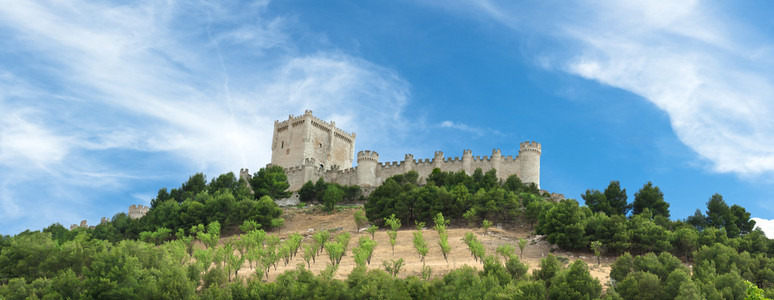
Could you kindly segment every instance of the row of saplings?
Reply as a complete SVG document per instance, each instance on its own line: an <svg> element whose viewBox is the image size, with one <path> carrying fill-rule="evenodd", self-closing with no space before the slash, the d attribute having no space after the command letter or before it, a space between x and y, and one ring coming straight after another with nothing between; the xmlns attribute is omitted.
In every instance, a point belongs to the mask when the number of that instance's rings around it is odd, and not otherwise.
<svg viewBox="0 0 774 300"><path fill-rule="evenodd" d="M327 256L329 263L320 274L321 278L332 279L347 251L352 236L347 231L334 235L328 231L319 231L312 235L310 241L304 244L301 234L293 233L283 240L274 234L268 234L258 228L257 224L247 221L240 228L246 233L219 244L220 225L215 222L205 227L200 225L190 230L194 235L177 237L179 241L186 244L189 255L195 259L189 265L189 271L198 274L204 273L203 281L206 289L213 284L236 280L243 265L247 262L258 280L267 280L270 270L276 270L279 263L286 265L297 255L302 255L308 269L318 258ZM706 293L704 289L711 288L712 294L730 296L743 294L747 291L763 292L752 285L738 285L746 282L738 278L727 278L730 283L723 287L723 280L713 278L707 283L700 280L695 284L677 258L665 253L657 257L652 254L633 258L627 253L614 264L611 276L619 282L611 296L633 297L658 294L656 298L676 296L699 296ZM525 282L519 286L521 295L535 294L531 296L572 292L595 298L601 296L601 286L598 280L591 277L585 264L579 260L571 265L564 276L573 276L557 281L554 277L559 274L560 264L555 256L551 255L541 261L540 268L534 271L533 279L544 282L549 289L540 291L542 283L535 285ZM503 283L526 278L528 267L519 261L527 244L526 240L520 239L517 245L520 253L517 257L514 245L501 245L495 252L504 259L504 267L498 260L497 256L486 254L485 247L472 232L467 232L463 239L474 259L483 265L482 275L493 276ZM370 236L362 236L351 250L351 256L358 267L369 266L377 243L374 238L377 227L372 225L366 229ZM430 280L432 269L424 263L430 247L421 230L426 224L417 222L413 237L414 248L423 264L420 278ZM439 236L438 247L447 262L451 248L448 242L447 226L449 222L440 212L434 218L434 228ZM402 224L393 215L385 220L390 244L394 255L398 231ZM384 270L395 279L405 264L403 257L382 262ZM663 292L653 291L649 294L642 291L643 285L655 284L652 288L659 288L659 282L665 284ZM362 210L355 213L355 221L361 226L363 221ZM193 244L194 239L200 240L206 247L202 249L194 249ZM562 282L561 286L551 286L550 282ZM575 279L575 284L564 282ZM712 288L702 284L712 284ZM597 256L602 251L595 251Z"/></svg>
<svg viewBox="0 0 774 300"><path fill-rule="evenodd" d="M192 228L189 235L185 235L182 229L177 233L177 241L184 244L189 258L189 276L193 279L198 278L201 273L205 288L216 282L237 280L241 268L247 263L257 279L262 280L267 279L270 272L282 263L286 266L296 255L301 255L308 268L322 256L328 258L329 264L320 275L325 278L332 278L346 253L351 237L350 232L343 232L335 235L326 230L315 232L308 243L303 243L304 237L298 233L292 233L283 240L277 234L268 234L254 221L246 221L239 227L244 233L219 244L221 227L218 222L213 222L205 226L201 224ZM377 243L374 238L378 226L372 225L366 229L370 236L361 236L350 252L357 266L369 266ZM423 264L421 275L422 279L430 279L432 272L431 268L423 263L431 247L421 231L425 226L425 222L419 222L413 234L413 244ZM446 262L451 249L448 240L447 226L450 222L439 212L434 219L434 228L439 236L438 247ZM526 267L515 256L515 248L510 245L504 245L497 248L497 253L503 257L510 269L522 269L526 273ZM484 246L470 231L463 239L475 260L483 263L486 255ZM385 221L393 255L398 232L402 225L400 220L393 215ZM382 262L385 271L395 278L405 264L403 257ZM359 226L364 223L363 211L356 211L354 217ZM526 240L520 239L518 245L521 254L527 244ZM150 236L157 234L163 236L167 232L162 229L156 232L146 233ZM198 249L194 246L196 239L204 245L204 249ZM155 240L149 237L149 241Z"/></svg>

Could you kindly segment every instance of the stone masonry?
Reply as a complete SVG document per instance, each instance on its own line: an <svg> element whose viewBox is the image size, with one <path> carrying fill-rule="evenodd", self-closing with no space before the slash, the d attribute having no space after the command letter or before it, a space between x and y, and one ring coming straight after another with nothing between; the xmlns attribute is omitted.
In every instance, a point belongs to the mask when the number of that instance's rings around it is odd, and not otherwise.
<svg viewBox="0 0 774 300"><path fill-rule="evenodd" d="M335 122L326 122L314 116L309 109L301 116L290 115L288 119L283 121L275 121L272 143L272 160L268 166L275 165L283 167L287 175L291 191L297 191L307 181L315 181L322 177L325 181L345 185L358 185L366 189L378 186L389 177L415 170L421 178L426 178L435 167L446 172L454 172L463 171L470 175L479 167L485 172L496 169L498 179L504 180L515 173L525 184L534 183L540 187L540 167L541 145L534 141L520 143L518 156L503 156L500 149L494 149L491 156L473 156L471 150L464 150L461 157L445 157L443 152L437 150L432 159L415 159L412 154L406 154L404 160L399 162L380 162L378 153L370 150L358 151L357 156L357 166L352 166L355 140L355 133L349 133L335 127ZM247 169L241 169L240 177L246 177L250 174Z"/></svg>

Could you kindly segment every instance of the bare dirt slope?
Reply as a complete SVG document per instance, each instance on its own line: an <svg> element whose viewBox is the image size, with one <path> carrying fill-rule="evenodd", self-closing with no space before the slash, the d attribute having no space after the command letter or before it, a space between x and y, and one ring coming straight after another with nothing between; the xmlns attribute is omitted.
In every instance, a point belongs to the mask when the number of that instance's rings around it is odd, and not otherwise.
<svg viewBox="0 0 774 300"><path fill-rule="evenodd" d="M540 259L551 253L560 257L565 257L570 262L581 259L589 265L591 275L600 280L603 285L609 281L610 265L615 258L602 258L601 265L597 266L597 259L590 253L575 253L556 250L551 252L552 245L539 236L530 236L530 229L506 230L492 227L486 235L481 228L448 228L449 242L452 248L448 261L445 261L438 245L439 235L428 224L428 228L422 231L428 242L430 250L425 259L425 264L431 267L433 277L440 276L465 265L480 269L483 263L475 261L462 239L466 232L474 232L479 240L485 245L487 254L496 254L497 247L504 244L512 244L518 250L517 240L524 237L530 241L524 251L522 261L530 267L529 272L539 267ZM308 208L288 208L284 215L286 226L279 230L275 229L270 233L278 234L283 238L294 232L298 232L305 236L304 243L312 243L311 236L314 232L325 230L335 230L332 235L348 231L352 236L346 253L335 276L338 279L344 279L356 265L351 255L351 249L357 245L357 240L362 236L371 236L366 232L358 232L352 215L357 209L351 208L331 213L313 212ZM401 258L405 259L405 264L398 277L421 276L422 262L412 243L414 226L405 226L399 231L395 248L393 253L386 230L376 231L375 239L378 244L374 252L369 269L383 268L382 261ZM294 269L299 264L306 264L300 252L288 265L279 261L277 270L271 269L268 280L272 281L280 274L287 270ZM330 263L327 256L324 252L317 256L316 262L311 265L311 271L318 275ZM250 276L256 272L246 265L239 271L240 276Z"/></svg>

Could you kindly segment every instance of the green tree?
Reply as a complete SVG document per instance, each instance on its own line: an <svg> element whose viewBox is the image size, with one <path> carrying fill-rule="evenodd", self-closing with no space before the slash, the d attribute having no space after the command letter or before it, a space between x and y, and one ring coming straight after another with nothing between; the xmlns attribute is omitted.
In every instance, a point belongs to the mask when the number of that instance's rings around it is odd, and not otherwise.
<svg viewBox="0 0 774 300"><path fill-rule="evenodd" d="M421 229L419 229L413 233L414 238L413 239L413 243L416 250L420 257L423 264L424 264L425 258L425 257L429 251L428 243L426 239L424 238L422 234Z"/></svg>
<svg viewBox="0 0 774 300"><path fill-rule="evenodd" d="M590 243L591 247L591 248L598 260L598 265L602 264L601 263L600 259L601 255L605 252L605 247L603 243L599 241L594 241Z"/></svg>
<svg viewBox="0 0 774 300"><path fill-rule="evenodd" d="M391 228L388 231L388 235L390 239L390 243L392 247L392 251L394 255L394 247L396 243L397 239L397 231L401 226L401 221L397 219L396 219L394 214L392 214L389 219L385 219L385 224Z"/></svg>
<svg viewBox="0 0 774 300"><path fill-rule="evenodd" d="M357 227L357 230L361 230L360 229L365 227L366 226L368 221L363 210L358 210L353 213L353 217Z"/></svg>
<svg viewBox="0 0 774 300"><path fill-rule="evenodd" d="M668 203L664 201L664 196L659 187L653 186L652 182L647 182L635 195L635 199L632 205L632 210L633 214L640 214L646 209L650 209L654 216L657 215L661 215L667 218L670 216Z"/></svg>
<svg viewBox="0 0 774 300"><path fill-rule="evenodd" d="M598 299L601 293L602 287L598 280L591 276L585 263L581 260L577 260L570 265L568 269L561 271L553 280L549 292L550 299Z"/></svg>
<svg viewBox="0 0 774 300"><path fill-rule="evenodd" d="M598 212L600 211L609 214L612 210L606 198L605 194L598 190L586 190L586 192L580 196L584 199L586 205L594 212Z"/></svg>
<svg viewBox="0 0 774 300"><path fill-rule="evenodd" d="M624 280L616 285L615 290L617 293L625 299L644 299L642 300L658 299L662 299L662 292L663 288L657 275L647 272L639 271L638 272L634 272L626 276Z"/></svg>
<svg viewBox="0 0 774 300"><path fill-rule="evenodd" d="M588 241L585 235L585 222L586 216L573 198L561 201L555 205L547 212L541 215L540 221L537 228L538 233L547 235L547 240L552 243L556 244L560 247L567 249L579 249L586 248Z"/></svg>
<svg viewBox="0 0 774 300"><path fill-rule="evenodd" d="M336 204L340 202L344 196L344 192L336 185L329 185L325 190L323 194L323 200L324 206L326 211L331 211L335 208Z"/></svg>
<svg viewBox="0 0 774 300"><path fill-rule="evenodd" d="M393 259L389 261L383 261L383 265L388 273L394 277L397 278L398 273L399 273L401 268L405 265L405 262L403 258L396 259L398 260Z"/></svg>
<svg viewBox="0 0 774 300"><path fill-rule="evenodd" d="M739 233L743 235L753 232L756 222L750 219L751 214L744 208L735 204L730 207L731 215L735 216L735 222L736 226L739 230Z"/></svg>
<svg viewBox="0 0 774 300"><path fill-rule="evenodd" d="M180 196L175 198L177 202L181 202L187 199L194 198L195 195L207 190L207 185L206 176L202 173L197 173L189 177L188 181L182 184L181 188L179 190Z"/></svg>
<svg viewBox="0 0 774 300"><path fill-rule="evenodd" d="M506 262L505 266L506 270L510 273L513 279L517 281L525 277L528 270L528 266L520 261L515 255L511 255Z"/></svg>
<svg viewBox="0 0 774 300"><path fill-rule="evenodd" d="M698 246L698 239L699 235L695 228L691 227L682 227L672 232L670 240L676 251L681 253L684 255L686 262L689 258L689 256Z"/></svg>
<svg viewBox="0 0 774 300"><path fill-rule="evenodd" d="M533 275L536 279L541 280L548 286L550 286L553 279L556 275L561 269L560 263L556 257L552 254L548 254L548 256L541 259L539 264L540 268L533 270Z"/></svg>
<svg viewBox="0 0 774 300"><path fill-rule="evenodd" d="M252 176L249 182L254 192L255 199L259 199L264 196L268 196L274 199L278 199L290 197L291 193L286 191L289 187L287 176L281 166L271 166L266 168L262 168Z"/></svg>
<svg viewBox="0 0 774 300"><path fill-rule="evenodd" d="M272 220L279 218L282 214L282 209L268 196L264 196L260 198L252 208L249 215L249 219L256 222L260 224L262 228L271 228L272 224Z"/></svg>
<svg viewBox="0 0 774 300"><path fill-rule="evenodd" d="M312 180L308 181L300 188L298 192L299 196L299 200L302 202L310 202L318 200L317 197L317 191L313 182L311 181Z"/></svg>
<svg viewBox="0 0 774 300"><path fill-rule="evenodd" d="M486 219L485 218L482 222L482 227L484 230L485 235L487 233L488 233L489 228L494 224L490 221Z"/></svg>
<svg viewBox="0 0 774 300"><path fill-rule="evenodd" d="M518 245L520 252L519 258L522 259L523 257L523 252L525 248L528 243L529 242L525 239L521 238L518 241Z"/></svg>
<svg viewBox="0 0 774 300"><path fill-rule="evenodd" d="M215 178L209 183L208 188L209 193L213 194L221 190L225 190L231 193L235 196L237 195L239 188L239 182L233 172L222 174Z"/></svg>
<svg viewBox="0 0 774 300"><path fill-rule="evenodd" d="M606 200L611 210L605 212L610 216L617 215L626 215L631 209L631 205L627 201L628 197L626 193L626 189L621 189L619 181L611 181L607 188L605 189L604 194Z"/></svg>

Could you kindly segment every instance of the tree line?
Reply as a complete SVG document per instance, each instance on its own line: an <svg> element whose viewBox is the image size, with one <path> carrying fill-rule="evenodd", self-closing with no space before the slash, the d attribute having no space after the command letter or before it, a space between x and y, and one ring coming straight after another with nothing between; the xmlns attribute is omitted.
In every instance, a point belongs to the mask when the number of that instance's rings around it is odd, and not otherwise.
<svg viewBox="0 0 774 300"><path fill-rule="evenodd" d="M42 230L0 237L0 298L178 298L182 299L323 298L463 298L578 299L711 299L774 296L774 243L756 229L748 211L736 205L728 206L720 195L713 195L707 203L706 214L700 211L685 220L669 220L669 205L658 187L649 182L636 192L632 204L616 180L603 191L589 190L581 196L586 206L572 199L553 202L533 185L524 185L515 175L500 183L493 172L476 171L471 175L434 170L422 186L415 171L389 178L366 199L365 214L373 225L367 229L372 238L365 236L350 244L350 234L321 231L305 239L296 232L283 239L264 230L281 224L281 212L271 197L287 197L287 180L281 168L266 168L256 173L249 182L239 181L232 173L223 174L208 182L203 174L195 174L178 189L160 189L147 216L133 221L123 213L91 230L82 228L69 231L57 224ZM572 262L549 254L531 274L510 245L499 247L496 254L487 254L477 235L470 233L463 239L473 257L481 264L481 271L465 266L442 276L431 277L432 269L424 265L420 276L397 277L405 261L399 258L381 262L383 268L369 269L372 253L377 245L373 237L379 225L387 225L392 248L402 224L414 224L413 244L422 262L427 254L439 250L445 259L450 250L445 226L471 224L488 228L494 222L509 224L517 220L532 224L536 232L564 249L591 250L597 255L620 255L612 267L610 288L602 295L602 283L590 276L588 266L581 261ZM349 188L319 181L306 191L305 201L325 201L326 190L347 198ZM274 282L263 281L277 264L287 264L298 255L306 264L277 276ZM358 266L343 281L332 279L343 257L350 255ZM440 238L437 246L429 245L420 229L430 221ZM316 275L305 268L320 258L329 260L328 268ZM237 227L244 233L222 241L220 237L222 228ZM354 214L359 228L367 223L365 216ZM244 266L249 265L250 276L237 276ZM522 253L527 241L520 240L518 246ZM684 262L693 264L692 270L685 267Z"/></svg>

